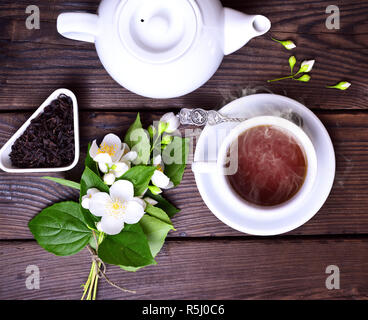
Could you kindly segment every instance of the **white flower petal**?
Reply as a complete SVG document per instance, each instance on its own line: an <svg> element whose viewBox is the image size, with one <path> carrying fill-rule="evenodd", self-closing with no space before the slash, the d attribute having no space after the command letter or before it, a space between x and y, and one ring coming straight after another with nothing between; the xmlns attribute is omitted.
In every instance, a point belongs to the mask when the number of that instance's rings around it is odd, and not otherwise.
<svg viewBox="0 0 368 320"><path fill-rule="evenodd" d="M89 152L90 155L93 160L96 157L98 150L99 149L97 144L96 141L97 140L94 140L91 145Z"/></svg>
<svg viewBox="0 0 368 320"><path fill-rule="evenodd" d="M134 201L135 201L142 206L145 211L145 209L147 204L146 203L144 200L138 197L134 197L133 200Z"/></svg>
<svg viewBox="0 0 368 320"><path fill-rule="evenodd" d="M121 140L117 135L110 133L105 136L101 144L101 146L105 144L109 146L116 146L116 150L120 150L122 149L122 145Z"/></svg>
<svg viewBox="0 0 368 320"><path fill-rule="evenodd" d="M124 180L117 180L110 188L110 193L111 199L115 200L126 201L133 199L134 195L134 189L133 185L130 181Z"/></svg>
<svg viewBox="0 0 368 320"><path fill-rule="evenodd" d="M114 134L109 134L105 136L101 144L101 147L99 148L103 149L105 147L103 146L108 146L113 152L110 153L110 154L112 161L113 162L118 161L120 158L122 154L122 143L120 138Z"/></svg>
<svg viewBox="0 0 368 320"><path fill-rule="evenodd" d="M111 235L115 235L120 233L124 227L124 223L123 219L117 217L117 216L106 215L102 217L102 218L99 225L100 229L107 234Z"/></svg>
<svg viewBox="0 0 368 320"><path fill-rule="evenodd" d="M112 156L112 160L114 163L119 161L122 157L122 156L124 153L124 151L120 149L118 150L117 150L115 154Z"/></svg>
<svg viewBox="0 0 368 320"><path fill-rule="evenodd" d="M116 176L114 177L119 178L126 172L130 169L130 164L128 164L124 162L118 162L113 164L114 169L110 171Z"/></svg>
<svg viewBox="0 0 368 320"><path fill-rule="evenodd" d="M158 155L154 157L153 160L153 165L156 166L161 165L162 159L161 155Z"/></svg>
<svg viewBox="0 0 368 320"><path fill-rule="evenodd" d="M98 165L100 171L104 173L107 173L109 170L109 165L107 163L99 162Z"/></svg>
<svg viewBox="0 0 368 320"><path fill-rule="evenodd" d="M103 216L107 211L107 205L112 202L110 197L107 193L103 192L100 192L93 195L89 202L89 210L93 215L98 216Z"/></svg>
<svg viewBox="0 0 368 320"><path fill-rule="evenodd" d="M179 128L180 124L180 122L173 112L168 112L170 113L166 113L160 120L162 122L168 123L168 127L166 130L167 133L171 133L175 131Z"/></svg>
<svg viewBox="0 0 368 320"><path fill-rule="evenodd" d="M165 188L169 185L170 181L170 179L162 172L156 169L151 179L153 184L158 187L161 188Z"/></svg>
<svg viewBox="0 0 368 320"><path fill-rule="evenodd" d="M100 192L101 191L96 188L91 188L87 190L87 196L91 197L95 194Z"/></svg>
<svg viewBox="0 0 368 320"><path fill-rule="evenodd" d="M121 159L121 160L126 161L132 162L133 161L137 158L138 155L136 151L130 151L124 155Z"/></svg>
<svg viewBox="0 0 368 320"><path fill-rule="evenodd" d="M126 205L126 208L125 213L123 216L124 221L129 224L134 224L138 222L143 217L144 213L144 209L141 204L140 204L136 201L132 200L134 201L128 201Z"/></svg>
<svg viewBox="0 0 368 320"><path fill-rule="evenodd" d="M123 155L128 154L126 153L130 152L130 148L129 147L126 143L122 143L121 148L123 152Z"/></svg>
<svg viewBox="0 0 368 320"><path fill-rule="evenodd" d="M85 209L89 209L89 205L90 199L87 195L85 196L83 196L82 199L81 206Z"/></svg>
<svg viewBox="0 0 368 320"><path fill-rule="evenodd" d="M145 197L143 200L149 204L153 206L154 206L159 203L155 200L149 197Z"/></svg>
<svg viewBox="0 0 368 320"><path fill-rule="evenodd" d="M102 228L101 227L101 222L98 222L96 225L98 231L103 232Z"/></svg>
<svg viewBox="0 0 368 320"><path fill-rule="evenodd" d="M101 191L96 188L91 188L87 190L87 194L82 197L82 201L81 204L83 208L88 209L89 209L89 204L90 200L94 194L98 193Z"/></svg>
<svg viewBox="0 0 368 320"><path fill-rule="evenodd" d="M111 172L107 173L103 176L104 183L108 185L112 185L115 181L116 180L115 175Z"/></svg>
<svg viewBox="0 0 368 320"><path fill-rule="evenodd" d="M174 184L171 180L168 185L165 187L162 188L164 189L170 189L174 187Z"/></svg>
<svg viewBox="0 0 368 320"><path fill-rule="evenodd" d="M110 155L106 153L100 153L96 155L93 159L95 161L99 163L107 164L111 164L112 163L112 159Z"/></svg>

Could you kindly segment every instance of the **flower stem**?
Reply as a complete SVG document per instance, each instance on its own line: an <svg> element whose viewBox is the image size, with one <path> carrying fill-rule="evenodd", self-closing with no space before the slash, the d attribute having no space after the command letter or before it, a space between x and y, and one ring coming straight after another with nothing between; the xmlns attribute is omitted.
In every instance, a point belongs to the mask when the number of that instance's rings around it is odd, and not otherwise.
<svg viewBox="0 0 368 320"><path fill-rule="evenodd" d="M85 284L83 285L84 289L83 295L81 299L82 300L84 300L84 298L88 290L91 280L93 266L92 264L88 278Z"/></svg>
<svg viewBox="0 0 368 320"><path fill-rule="evenodd" d="M97 288L99 277L97 276L95 280L95 283L93 292L93 296L92 300L96 300L97 292ZM98 270L101 264L99 262L98 265Z"/></svg>
<svg viewBox="0 0 368 320"><path fill-rule="evenodd" d="M95 300L97 295L98 273L99 268L101 264L93 260L91 267L91 268L86 284L82 287L84 287L84 291L81 300ZM94 229L92 232L96 243L96 253L97 255L99 243L100 244L101 244L104 238L104 233L102 232L99 233L98 240L97 238ZM90 248L93 252L94 252L94 250Z"/></svg>
<svg viewBox="0 0 368 320"><path fill-rule="evenodd" d="M93 262L92 267L93 267L92 280L90 285L88 294L87 299L88 300L93 300L92 297L92 293L94 290L94 288L97 277L96 262Z"/></svg>
<svg viewBox="0 0 368 320"><path fill-rule="evenodd" d="M157 142L158 142L161 135L159 134L157 134L155 138L155 140L153 140L152 145L150 152L151 154L152 152L156 147Z"/></svg>
<svg viewBox="0 0 368 320"><path fill-rule="evenodd" d="M269 82L273 82L282 80L287 79L294 78L292 77L296 76L296 74L294 75L288 76L276 79L266 81Z"/></svg>

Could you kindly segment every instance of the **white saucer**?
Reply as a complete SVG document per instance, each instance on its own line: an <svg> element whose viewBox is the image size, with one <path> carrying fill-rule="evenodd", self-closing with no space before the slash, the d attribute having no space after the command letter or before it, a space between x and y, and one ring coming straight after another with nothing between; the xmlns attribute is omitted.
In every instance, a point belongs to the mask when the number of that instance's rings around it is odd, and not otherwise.
<svg viewBox="0 0 368 320"><path fill-rule="evenodd" d="M279 115L287 111L296 113L303 118L303 128L313 143L316 151L318 164L317 177L313 189L305 200L294 210L280 217L275 218L263 219L258 216L246 214L233 204L228 202L217 187L217 174L194 173L198 189L205 203L217 218L229 226L239 231L250 234L263 236L281 234L292 230L304 224L316 214L325 202L332 188L335 174L335 156L333 146L327 131L321 122L308 108L296 101L286 97L272 94L256 94L241 98L231 102L220 110L222 114L235 117L251 117L265 115ZM194 157L194 161L216 161L218 149L225 136L237 123L225 123L215 126L206 126L198 140Z"/></svg>

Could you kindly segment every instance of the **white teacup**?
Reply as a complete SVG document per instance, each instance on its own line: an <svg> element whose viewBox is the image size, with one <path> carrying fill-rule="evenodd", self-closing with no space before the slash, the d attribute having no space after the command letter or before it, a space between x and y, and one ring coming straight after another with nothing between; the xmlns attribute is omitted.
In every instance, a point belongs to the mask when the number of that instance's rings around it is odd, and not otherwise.
<svg viewBox="0 0 368 320"><path fill-rule="evenodd" d="M237 206L241 207L244 212L248 214L256 213L258 217L268 219L271 215L274 219L276 215L281 215L291 210L300 204L312 190L316 178L317 170L317 158L315 149L310 139L307 135L301 128L290 121L276 116L261 116L252 118L241 123L230 131L220 146L216 162L195 162L191 165L194 173L209 173L216 174L218 179L216 187L221 189L221 193L228 201ZM231 145L236 142L239 136L247 130L259 126L266 126L274 126L284 130L294 137L303 149L306 159L307 167L305 180L298 192L289 200L278 205L272 206L263 206L251 203L242 198L232 187L226 177L229 174L235 174L237 167L237 161L230 161L230 167L228 167L228 151ZM230 158L234 159L233 153Z"/></svg>

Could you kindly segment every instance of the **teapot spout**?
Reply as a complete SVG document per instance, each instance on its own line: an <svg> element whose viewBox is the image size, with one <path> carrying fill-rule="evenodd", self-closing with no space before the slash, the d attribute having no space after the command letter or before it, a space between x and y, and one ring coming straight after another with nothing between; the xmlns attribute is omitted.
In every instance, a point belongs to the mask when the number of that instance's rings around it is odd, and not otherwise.
<svg viewBox="0 0 368 320"><path fill-rule="evenodd" d="M247 15L243 13L229 8L224 8L224 54L227 55L232 53L238 50L251 40L253 38L264 34L269 31L271 27L271 23L269 19L261 15Z"/></svg>

